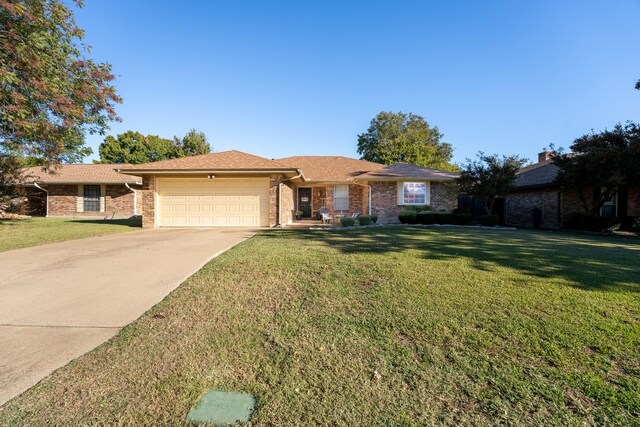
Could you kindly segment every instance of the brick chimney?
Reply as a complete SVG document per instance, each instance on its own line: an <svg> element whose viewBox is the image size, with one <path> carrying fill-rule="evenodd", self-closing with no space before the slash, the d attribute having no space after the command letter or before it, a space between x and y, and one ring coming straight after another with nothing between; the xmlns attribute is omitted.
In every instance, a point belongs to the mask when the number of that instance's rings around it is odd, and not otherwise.
<svg viewBox="0 0 640 427"><path fill-rule="evenodd" d="M549 151L544 151L539 153L538 154L538 163L541 163L545 161L549 160L553 157L553 153Z"/></svg>

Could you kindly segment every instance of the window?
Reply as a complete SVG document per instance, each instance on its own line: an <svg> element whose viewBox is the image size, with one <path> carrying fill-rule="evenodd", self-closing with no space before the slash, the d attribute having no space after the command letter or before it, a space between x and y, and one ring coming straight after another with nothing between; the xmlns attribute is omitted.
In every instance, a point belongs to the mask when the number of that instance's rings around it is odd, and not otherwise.
<svg viewBox="0 0 640 427"><path fill-rule="evenodd" d="M600 215L604 217L617 217L617 193L614 193L611 198L604 202L604 203L600 210ZM603 192L607 190L604 188L601 191Z"/></svg>
<svg viewBox="0 0 640 427"><path fill-rule="evenodd" d="M349 185L336 185L334 188L334 207L333 205L334 210L349 210Z"/></svg>
<svg viewBox="0 0 640 427"><path fill-rule="evenodd" d="M100 211L100 196L101 190L99 185L84 185L83 202L83 207L84 211Z"/></svg>
<svg viewBox="0 0 640 427"><path fill-rule="evenodd" d="M428 204L427 191L427 183L423 182L404 182L402 186L402 203L400 204L407 205L424 205Z"/></svg>

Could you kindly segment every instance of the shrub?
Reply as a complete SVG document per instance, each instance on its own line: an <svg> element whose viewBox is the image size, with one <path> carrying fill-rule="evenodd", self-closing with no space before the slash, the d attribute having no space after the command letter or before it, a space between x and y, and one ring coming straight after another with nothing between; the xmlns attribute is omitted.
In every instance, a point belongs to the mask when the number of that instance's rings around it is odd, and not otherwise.
<svg viewBox="0 0 640 427"><path fill-rule="evenodd" d="M455 215L457 214L470 213L469 209L465 208L457 208L453 209L452 213Z"/></svg>
<svg viewBox="0 0 640 427"><path fill-rule="evenodd" d="M376 225L378 218L378 216L376 215L371 215L370 217L374 225L375 223Z"/></svg>
<svg viewBox="0 0 640 427"><path fill-rule="evenodd" d="M425 225L434 224L435 217L435 213L428 211L421 211L417 213L416 218L416 223Z"/></svg>
<svg viewBox="0 0 640 427"><path fill-rule="evenodd" d="M358 216L357 222L362 226L371 225L374 223L371 217L369 216L360 216L359 218Z"/></svg>
<svg viewBox="0 0 640 427"><path fill-rule="evenodd" d="M539 228L541 227L542 217L542 211L539 207L535 207L532 212L532 217L533 227L535 228Z"/></svg>
<svg viewBox="0 0 640 427"><path fill-rule="evenodd" d="M614 229L620 225L620 219L615 217L604 217L574 212L567 215L565 222L565 226L570 229L588 231L600 232Z"/></svg>
<svg viewBox="0 0 640 427"><path fill-rule="evenodd" d="M344 217L340 219L341 225L343 227L347 227L354 226L355 224L355 219L350 217Z"/></svg>
<svg viewBox="0 0 640 427"><path fill-rule="evenodd" d="M628 216L621 218L620 226L620 230L625 231L634 231L640 228L640 215L639 217L631 216Z"/></svg>
<svg viewBox="0 0 640 427"><path fill-rule="evenodd" d="M453 223L457 225L471 225L472 221L472 216L470 213L466 212L460 212L458 213L453 213Z"/></svg>
<svg viewBox="0 0 640 427"><path fill-rule="evenodd" d="M434 214L434 218L435 224L453 224L453 214L450 212L439 212Z"/></svg>
<svg viewBox="0 0 640 427"><path fill-rule="evenodd" d="M405 206L405 209L408 210L416 211L417 212L432 211L432 207L429 205L408 205L410 206Z"/></svg>
<svg viewBox="0 0 640 427"><path fill-rule="evenodd" d="M417 211L409 209L402 209L398 214L399 221L404 224L412 224L416 223L416 221Z"/></svg>
<svg viewBox="0 0 640 427"><path fill-rule="evenodd" d="M482 226L494 226L498 225L499 220L499 216L497 215L482 215L480 216L479 217L479 221Z"/></svg>

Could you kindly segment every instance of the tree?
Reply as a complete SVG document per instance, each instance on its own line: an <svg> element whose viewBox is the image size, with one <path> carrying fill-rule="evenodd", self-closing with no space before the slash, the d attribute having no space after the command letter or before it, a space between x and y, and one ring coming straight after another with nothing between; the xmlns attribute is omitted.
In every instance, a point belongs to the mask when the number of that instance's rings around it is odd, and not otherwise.
<svg viewBox="0 0 640 427"><path fill-rule="evenodd" d="M410 163L428 167L450 170L457 169L451 163L453 149L450 144L440 141L443 136L436 127L430 127L423 117L411 113L407 114L400 112L396 113L390 112L381 112L371 121L367 132L358 135L358 152L364 160L386 164L390 164L399 162Z"/></svg>
<svg viewBox="0 0 640 427"><path fill-rule="evenodd" d="M115 137L108 135L99 147L100 159L97 163L120 163L137 164L208 153L212 150L206 140L205 134L192 128L182 139L175 137L171 140L154 135L145 136L139 132L128 131Z"/></svg>
<svg viewBox="0 0 640 427"><path fill-rule="evenodd" d="M563 188L576 190L581 200L584 211L595 215L608 200L622 188L630 186L640 185L640 126L632 122L627 122L624 126L619 123L612 130L608 130L598 133L592 132L575 139L570 147L571 152L563 153L562 149L554 151L553 163L560 169L555 181ZM593 203L588 202L593 199Z"/></svg>
<svg viewBox="0 0 640 427"><path fill-rule="evenodd" d="M71 9L59 0L0 0L0 136L0 150L4 155L11 156L17 154L38 157L47 166L91 153L84 145L84 134L89 133L104 133L109 121L118 120L113 106L121 101L115 91L110 65L98 63L85 57L89 48L82 43L84 32L77 26ZM75 0L79 8L83 5L81 0Z"/></svg>
<svg viewBox="0 0 640 427"><path fill-rule="evenodd" d="M515 155L499 157L497 154L489 155L479 152L476 160L466 159L466 163L462 167L459 178L456 179L460 191L472 196L481 202L483 207L487 214L491 214L494 203L497 198L506 196L513 187L516 173L519 169L525 165L528 160Z"/></svg>
<svg viewBox="0 0 640 427"><path fill-rule="evenodd" d="M193 129L191 129L181 140L174 136L174 144L180 147L181 151L181 156L188 156L206 154L211 153L211 148L204 133Z"/></svg>
<svg viewBox="0 0 640 427"><path fill-rule="evenodd" d="M635 89L640 90L640 80L638 80L635 85Z"/></svg>

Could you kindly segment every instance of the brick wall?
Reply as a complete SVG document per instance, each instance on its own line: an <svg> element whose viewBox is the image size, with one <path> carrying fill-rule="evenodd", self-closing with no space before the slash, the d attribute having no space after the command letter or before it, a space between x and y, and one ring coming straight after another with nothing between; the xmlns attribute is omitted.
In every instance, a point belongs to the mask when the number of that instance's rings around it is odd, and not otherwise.
<svg viewBox="0 0 640 427"><path fill-rule="evenodd" d="M58 216L67 217L90 217L127 218L133 216L134 212L134 194L122 184L110 185L105 186L104 212L96 211L82 212L78 212L78 185L52 184L47 186L48 192L48 202L49 216L54 217Z"/></svg>
<svg viewBox="0 0 640 427"><path fill-rule="evenodd" d="M630 188L628 191L628 201L627 214L630 216L640 216L640 186L635 188Z"/></svg>
<svg viewBox="0 0 640 427"><path fill-rule="evenodd" d="M457 185L453 182L442 182L432 181L430 184L430 205L434 211L439 211L443 210L447 211L451 211L457 207Z"/></svg>
<svg viewBox="0 0 640 427"><path fill-rule="evenodd" d="M558 215L559 202L558 199L558 189L538 189L520 190L512 193L505 198L505 221L506 225L514 226L533 227L533 212L535 208L539 208L542 214L541 223L541 227L553 229L560 228L561 224Z"/></svg>
<svg viewBox="0 0 640 427"><path fill-rule="evenodd" d="M142 220L143 228L155 228L155 202L156 180L155 176L144 176L143 181L142 190L139 192L142 200Z"/></svg>
<svg viewBox="0 0 640 427"><path fill-rule="evenodd" d="M281 208L279 215L279 225L285 225L293 223L293 215L295 208L295 191L293 185L289 181L285 181L280 184L280 199L279 208Z"/></svg>
<svg viewBox="0 0 640 427"><path fill-rule="evenodd" d="M312 215L315 215L321 207L325 207L333 214L341 214L346 216L350 216L356 212L365 216L368 212L368 187L360 185L349 185L349 205L347 210L343 210L335 211L333 199L334 189L334 185L326 185L312 187Z"/></svg>
<svg viewBox="0 0 640 427"><path fill-rule="evenodd" d="M380 181L382 182L369 182L371 189L371 198L372 214L378 216L378 223L384 224L389 223L398 223L398 212L399 210L397 202L397 182Z"/></svg>
<svg viewBox="0 0 640 427"><path fill-rule="evenodd" d="M398 182L382 181L380 182L369 182L372 189L371 201L372 213L378 216L378 223L398 223L398 212L406 207L398 204ZM430 182L430 205L434 211L439 211L443 210L450 211L457 207L457 189L455 183L451 182Z"/></svg>

